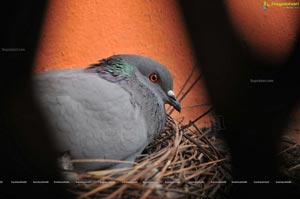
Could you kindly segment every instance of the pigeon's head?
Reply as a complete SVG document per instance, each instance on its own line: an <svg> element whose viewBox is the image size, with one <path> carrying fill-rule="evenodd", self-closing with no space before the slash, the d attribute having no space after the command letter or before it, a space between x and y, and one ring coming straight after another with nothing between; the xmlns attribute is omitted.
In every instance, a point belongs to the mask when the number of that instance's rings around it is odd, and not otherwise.
<svg viewBox="0 0 300 199"><path fill-rule="evenodd" d="M147 85L150 86L161 96L164 103L170 104L172 106L179 112L181 111L181 107L179 102L177 100L175 95L173 91L173 79L171 74L166 67L161 64L158 62L151 59L147 57L136 55L114 55L113 57L117 59L119 58L119 59L123 61L127 64L136 68L135 72L137 76L140 76Z"/></svg>
<svg viewBox="0 0 300 199"><path fill-rule="evenodd" d="M158 62L146 57L138 55L126 54L119 55L114 55L105 59L100 60L99 63L93 64L89 66L86 70L90 72L98 73L101 77L111 82L128 82L125 80L130 80L136 77L145 84L152 90L161 97L164 103L172 105L176 110L180 112L181 108L180 104L177 100L173 91L173 79L171 74L168 69Z"/></svg>

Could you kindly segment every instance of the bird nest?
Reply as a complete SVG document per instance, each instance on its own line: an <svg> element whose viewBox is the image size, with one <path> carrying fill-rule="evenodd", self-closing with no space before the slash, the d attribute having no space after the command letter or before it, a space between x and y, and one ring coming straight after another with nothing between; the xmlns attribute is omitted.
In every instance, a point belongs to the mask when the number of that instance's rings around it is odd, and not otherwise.
<svg viewBox="0 0 300 199"><path fill-rule="evenodd" d="M70 186L68 190L80 198L104 198L108 199L115 198L129 199L140 198L151 198L155 199L166 198L178 199L183 198L211 198L221 194L226 191L226 181L230 178L229 169L229 164L227 160L228 153L222 150L222 142L210 135L212 129L201 130L193 123L186 125L181 125L171 117L169 115L166 125L166 129L148 145L144 152L135 162L132 167L117 169L105 170L83 173L76 173L76 180Z"/></svg>
<svg viewBox="0 0 300 199"><path fill-rule="evenodd" d="M294 141L296 140L288 136L284 136L282 140L282 142L280 152L278 155L279 157L280 169L281 173L294 183L299 184L300 184L300 144Z"/></svg>

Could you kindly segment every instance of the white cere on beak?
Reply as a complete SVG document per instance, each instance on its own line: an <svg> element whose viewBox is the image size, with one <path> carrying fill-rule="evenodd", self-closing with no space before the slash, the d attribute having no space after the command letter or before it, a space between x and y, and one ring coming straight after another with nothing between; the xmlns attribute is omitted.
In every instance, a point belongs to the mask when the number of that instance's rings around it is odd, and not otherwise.
<svg viewBox="0 0 300 199"><path fill-rule="evenodd" d="M175 98L175 95L173 91L171 90L170 89L167 93L168 96L174 98Z"/></svg>

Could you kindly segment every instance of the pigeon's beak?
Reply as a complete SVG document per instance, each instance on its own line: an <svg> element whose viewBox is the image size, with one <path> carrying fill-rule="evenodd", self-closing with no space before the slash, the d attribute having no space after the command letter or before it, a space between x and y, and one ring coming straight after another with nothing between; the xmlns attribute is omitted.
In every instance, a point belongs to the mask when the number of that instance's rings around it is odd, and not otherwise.
<svg viewBox="0 0 300 199"><path fill-rule="evenodd" d="M167 93L169 101L168 99L168 103L174 107L178 112L181 112L181 107L179 102L178 102L174 93L172 90L169 90Z"/></svg>

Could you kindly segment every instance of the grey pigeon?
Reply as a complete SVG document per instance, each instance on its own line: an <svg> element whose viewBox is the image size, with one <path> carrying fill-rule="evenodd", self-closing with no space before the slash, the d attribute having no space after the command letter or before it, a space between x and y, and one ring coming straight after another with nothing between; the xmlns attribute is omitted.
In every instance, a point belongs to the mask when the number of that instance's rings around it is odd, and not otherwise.
<svg viewBox="0 0 300 199"><path fill-rule="evenodd" d="M48 120L53 132L53 139L58 151L63 153L65 152L69 153L72 159L109 159L133 161L153 139L157 134L164 130L166 119L165 104L167 103L173 106L179 113L181 108L179 103L176 99L173 91L173 79L169 71L161 64L147 57L135 55L127 55L115 55L102 60L84 69L77 69L57 70L45 72L34 77L35 94L42 110ZM83 171L90 170L102 169L110 167L124 167L110 163L101 163L78 163L74 164L75 169Z"/></svg>

